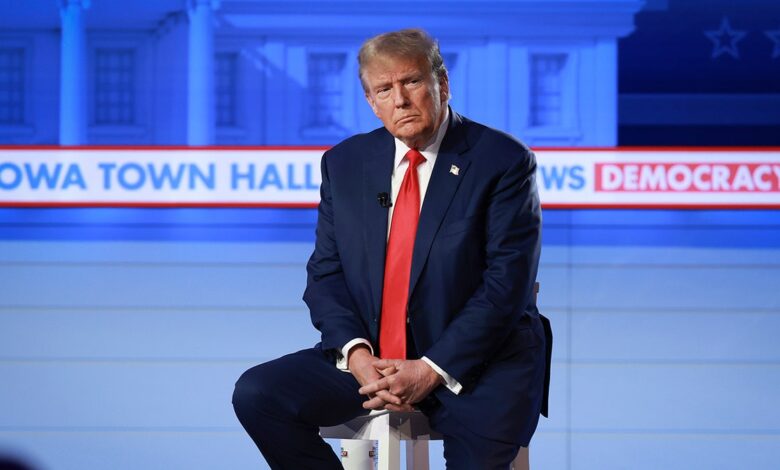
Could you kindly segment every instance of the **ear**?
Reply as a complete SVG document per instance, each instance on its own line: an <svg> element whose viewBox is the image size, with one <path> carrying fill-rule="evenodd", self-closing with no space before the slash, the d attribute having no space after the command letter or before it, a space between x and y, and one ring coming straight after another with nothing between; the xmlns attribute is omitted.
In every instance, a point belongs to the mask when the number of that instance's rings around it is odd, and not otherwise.
<svg viewBox="0 0 780 470"><path fill-rule="evenodd" d="M366 100L374 113L377 117L381 119L379 115L378 109L374 100L367 91L364 96L365 96Z"/></svg>
<svg viewBox="0 0 780 470"><path fill-rule="evenodd" d="M448 75L446 73L439 81L439 85L440 89L439 91L441 103L443 104L447 102L449 98L450 94Z"/></svg>

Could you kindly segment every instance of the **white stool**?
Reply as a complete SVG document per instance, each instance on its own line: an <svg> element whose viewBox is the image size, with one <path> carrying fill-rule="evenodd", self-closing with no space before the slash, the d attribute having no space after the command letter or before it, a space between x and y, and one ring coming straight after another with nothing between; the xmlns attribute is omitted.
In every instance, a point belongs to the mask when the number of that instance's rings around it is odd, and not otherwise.
<svg viewBox="0 0 780 470"><path fill-rule="evenodd" d="M430 429L428 421L424 414L418 411L411 412L372 411L370 414L356 418L342 425L320 428L320 435L325 438L338 438L344 440L361 440L378 441L378 470L400 470L400 441L407 441L406 460L406 470L429 470L428 440L442 440L441 435ZM529 470L528 448L521 448L513 464L513 470ZM365 466L366 456L344 456L345 470L359 470L356 466L347 466L346 458ZM367 453L372 446L355 446L351 449ZM342 443L343 448L349 452L351 446L347 443ZM370 470L370 460L369 465L361 469Z"/></svg>

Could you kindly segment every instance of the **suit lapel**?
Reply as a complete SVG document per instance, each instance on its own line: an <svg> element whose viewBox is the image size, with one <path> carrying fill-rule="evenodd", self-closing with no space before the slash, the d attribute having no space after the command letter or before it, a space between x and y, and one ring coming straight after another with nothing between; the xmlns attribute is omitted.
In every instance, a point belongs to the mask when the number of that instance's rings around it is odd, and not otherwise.
<svg viewBox="0 0 780 470"><path fill-rule="evenodd" d="M451 201L471 162L464 153L468 148L462 119L450 109L450 124L437 157L422 207L416 235L411 268L409 297L411 297L427 260L433 240L448 209ZM458 169L453 172L453 165Z"/></svg>
<svg viewBox="0 0 780 470"><path fill-rule="evenodd" d="M391 178L394 159L394 140L389 133L383 132L375 148L371 149L363 159L363 201L364 223L363 227L367 251L368 277L373 298L374 316L378 318L381 308L388 222L388 209L380 207L377 198L378 193L391 193Z"/></svg>

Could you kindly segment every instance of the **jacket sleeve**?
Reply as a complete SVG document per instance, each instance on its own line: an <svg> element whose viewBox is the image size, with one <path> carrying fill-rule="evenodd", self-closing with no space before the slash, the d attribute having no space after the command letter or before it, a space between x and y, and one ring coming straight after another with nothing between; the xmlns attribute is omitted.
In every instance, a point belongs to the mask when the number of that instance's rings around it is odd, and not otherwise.
<svg viewBox="0 0 780 470"><path fill-rule="evenodd" d="M328 170L328 151L323 156L321 163L322 181L320 189L321 198L318 209L315 247L307 265L307 284L303 298L309 308L312 323L321 333L322 349L327 350L339 350L347 343L356 338L370 338L361 320L348 289L343 270L335 230L336 216L334 209L331 185Z"/></svg>
<svg viewBox="0 0 780 470"><path fill-rule="evenodd" d="M524 150L525 154L502 175L491 193L487 204L485 257L486 263L479 286L460 311L425 355L459 382L465 384L475 377L485 362L489 361L513 329L511 327L530 300L537 273L540 252L541 210L534 174L536 169L535 157L531 151Z"/></svg>

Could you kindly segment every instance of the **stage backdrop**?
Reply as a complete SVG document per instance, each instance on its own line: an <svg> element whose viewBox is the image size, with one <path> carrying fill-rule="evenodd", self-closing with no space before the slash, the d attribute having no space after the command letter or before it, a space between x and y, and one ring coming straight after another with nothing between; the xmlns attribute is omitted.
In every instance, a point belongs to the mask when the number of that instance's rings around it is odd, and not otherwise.
<svg viewBox="0 0 780 470"><path fill-rule="evenodd" d="M542 420L530 450L534 469L771 469L780 461L780 408L774 404L780 384L780 212L777 198L780 115L780 2L765 0L418 1L202 0L0 0L0 354L0 457L20 460L35 470L239 469L266 468L234 417L230 403L234 380L249 366L318 341L302 300L306 261L313 247L318 160L323 147L379 124L364 101L354 58L362 39L383 31L420 25L439 38L449 72L454 110L517 136L539 152L538 177L545 201L540 306L555 330L550 420ZM444 469L440 445L433 445L432 469Z"/></svg>

